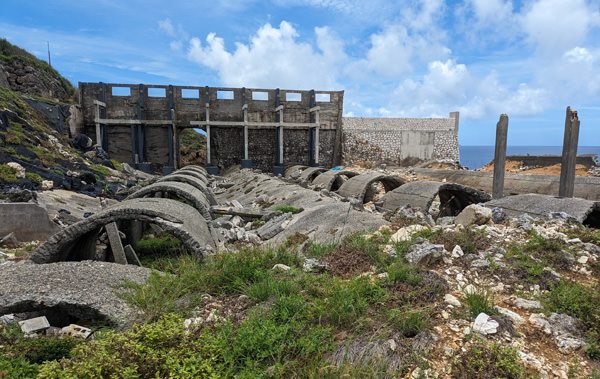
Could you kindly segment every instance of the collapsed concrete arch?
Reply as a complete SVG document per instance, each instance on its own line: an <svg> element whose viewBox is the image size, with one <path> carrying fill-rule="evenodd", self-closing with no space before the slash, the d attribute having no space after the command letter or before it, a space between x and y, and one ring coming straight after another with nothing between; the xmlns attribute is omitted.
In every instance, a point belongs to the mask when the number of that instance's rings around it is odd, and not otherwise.
<svg viewBox="0 0 600 379"><path fill-rule="evenodd" d="M456 216L467 206L471 204L484 203L492 199L486 192L476 190L467 186L453 183L446 183L434 181L416 181L407 183L385 194L382 199L383 203L382 208L389 210L394 210L408 205L414 208L419 207L424 212L428 212L434 199L439 196L440 204L438 217L449 216Z"/></svg>
<svg viewBox="0 0 600 379"><path fill-rule="evenodd" d="M153 196L157 194L161 194L160 198L167 198L180 197L190 202L202 215L207 221L212 220L212 215L210 209L210 205L204 193L195 187L187 183L172 181L160 181L145 187L128 196L125 200L148 197Z"/></svg>
<svg viewBox="0 0 600 379"><path fill-rule="evenodd" d="M292 178L292 173L294 173L297 169L300 173L304 170L310 166L304 165L295 165L288 167L285 171L285 177L288 178Z"/></svg>
<svg viewBox="0 0 600 379"><path fill-rule="evenodd" d="M214 249L214 243L206 221L196 209L179 201L168 199L143 198L128 200L117 204L59 231L38 247L28 260L38 264L64 261L74 261L91 260L95 259L96 239L103 226L115 222L123 224L129 222L127 226L131 228L140 222L155 224L179 239L189 252L202 257ZM140 237L128 236L128 243L133 246Z"/></svg>
<svg viewBox="0 0 600 379"><path fill-rule="evenodd" d="M340 195L344 197L350 197L360 199L364 204L372 200L372 195L368 195L367 193L370 189L372 184L379 182L382 184L386 193L404 184L403 180L397 177L372 172L355 176L349 179L344 183L342 185L337 192Z"/></svg>
<svg viewBox="0 0 600 379"><path fill-rule="evenodd" d="M312 184L317 188L325 189L329 191L337 191L345 181L355 176L359 175L359 173L353 171L347 170L329 170L319 174L314 180L313 178Z"/></svg>
<svg viewBox="0 0 600 379"><path fill-rule="evenodd" d="M182 169L178 170L171 174L184 175L191 176L196 178L202 182L205 186L208 182L208 180L205 174L192 168L188 169L183 168L185 169Z"/></svg>
<svg viewBox="0 0 600 379"><path fill-rule="evenodd" d="M302 171L300 177L302 180L306 180L308 183L312 183L315 177L316 177L321 173L325 171L326 171L326 169L322 167L308 167Z"/></svg>
<svg viewBox="0 0 600 379"><path fill-rule="evenodd" d="M525 213L545 219L549 219L552 213L563 212L575 218L579 223L596 228L600 228L600 202L577 198L561 198L547 195L533 194L520 194L492 200L484 205L489 208L493 208L497 207L503 209L506 215L512 217L517 217Z"/></svg>
<svg viewBox="0 0 600 379"><path fill-rule="evenodd" d="M210 205L217 205L217 202L212 192L207 188L206 184L202 180L190 175L187 175L179 173L172 173L157 180L157 182L163 182L167 181L172 182L178 182L190 184L199 190L204 194Z"/></svg>

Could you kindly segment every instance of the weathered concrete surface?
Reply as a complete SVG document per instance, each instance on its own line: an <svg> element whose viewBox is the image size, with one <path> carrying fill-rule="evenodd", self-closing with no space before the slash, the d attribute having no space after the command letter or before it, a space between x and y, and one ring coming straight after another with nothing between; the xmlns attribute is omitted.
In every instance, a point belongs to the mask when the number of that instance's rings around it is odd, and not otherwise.
<svg viewBox="0 0 600 379"><path fill-rule="evenodd" d="M84 260L93 258L95 253L95 239L101 227L111 222L134 221L141 221L155 224L180 239L189 252L202 256L208 251L214 249L214 243L205 220L196 209L186 204L170 199L141 198L129 200L119 203L70 226L53 235L36 250L29 259L35 263L47 263L72 260Z"/></svg>
<svg viewBox="0 0 600 379"><path fill-rule="evenodd" d="M306 180L307 182L311 183L313 179L323 172L327 170L326 169L321 167L308 167L302 171L300 177L302 180Z"/></svg>
<svg viewBox="0 0 600 379"><path fill-rule="evenodd" d="M311 184L317 188L324 189L331 191L337 191L346 180L344 177L350 178L359 175L358 173L353 171L347 170L329 170L324 172L319 175L313 180Z"/></svg>
<svg viewBox="0 0 600 379"><path fill-rule="evenodd" d="M533 193L557 196L559 188L559 181L560 177L557 175L544 175L516 174L506 173L504 187L504 195L507 196L511 195ZM415 168L414 171L418 178L422 179L437 180L441 180L446 179L446 182L459 183L491 194L493 178L491 173L477 171L459 170L443 170L420 168ZM594 177L576 177L574 196L579 198L598 201L600 198L600 178Z"/></svg>
<svg viewBox="0 0 600 379"><path fill-rule="evenodd" d="M554 212L564 212L573 217L579 222L588 225L598 227L600 226L600 203L588 200L576 198L560 198L551 196L536 194L525 194L521 195L508 196L500 199L492 200L485 204L486 207L491 208L497 207L502 208L508 216L517 217L525 213L545 219L548 219L550 214Z"/></svg>
<svg viewBox="0 0 600 379"><path fill-rule="evenodd" d="M285 177L294 179L296 179L291 177L292 173L294 173L297 169L300 173L304 170L310 166L304 165L294 165L287 168L286 167L285 173Z"/></svg>
<svg viewBox="0 0 600 379"><path fill-rule="evenodd" d="M386 192L388 192L404 184L403 180L397 177L385 175L376 172L372 172L352 177L341 186L337 192L340 195L344 197L351 197L356 198L364 202L368 202L371 199L366 199L365 196L371 185L376 182L381 182Z"/></svg>
<svg viewBox="0 0 600 379"><path fill-rule="evenodd" d="M231 187L232 191L217 195L221 203L229 201L228 197L235 198L245 207L255 206L259 210L272 210L279 205L287 205L304 209L301 212L294 214L286 228L269 241L269 243L279 243L284 241L290 236L297 232L307 235L311 240L322 243L338 242L342 236L351 233L377 230L380 226L390 224L382 218L381 214L355 210L349 202L344 202L328 196L324 196L319 192L304 188L277 178L253 172L243 170L231 174L227 177L236 184ZM255 186L255 190L247 192L247 187L243 184L250 181ZM259 197L263 199L260 203L270 205L264 209L259 205Z"/></svg>
<svg viewBox="0 0 600 379"><path fill-rule="evenodd" d="M184 168L174 172L173 174L184 175L186 175L194 177L198 179L206 185L208 181L206 174L202 172L196 170L192 168Z"/></svg>
<svg viewBox="0 0 600 379"><path fill-rule="evenodd" d="M202 180L190 175L181 174L177 173L174 173L163 177L156 181L161 182L167 181L172 182L178 182L190 184L199 190L204 194L210 205L217 205L217 202L212 193L207 187L206 184Z"/></svg>
<svg viewBox="0 0 600 379"><path fill-rule="evenodd" d="M53 223L49 218L46 209L34 203L0 203L0 239L13 231L17 239L21 242L46 239L55 233L60 229L57 224Z"/></svg>
<svg viewBox="0 0 600 379"><path fill-rule="evenodd" d="M75 319L92 320L100 320L116 326L123 326L134 310L126 301L119 298L115 293L120 291L114 287L126 281L132 281L138 283L143 283L151 273L151 269L130 265L120 265L115 263L84 261L82 262L63 262L40 265L11 263L2 265L0 272L0 314L40 311L52 309Z"/></svg>
<svg viewBox="0 0 600 379"><path fill-rule="evenodd" d="M417 181L404 184L397 188L386 193L382 199L384 209L393 210L409 205L414 208L419 207L424 212L428 212L435 198L439 195L440 204L438 217L449 216L456 216L466 207L471 204L490 201L492 199L488 194L463 185L452 183L446 183L434 181Z"/></svg>
<svg viewBox="0 0 600 379"><path fill-rule="evenodd" d="M210 205L203 192L188 183L172 181L160 181L145 187L128 196L125 200L152 196L158 193L162 193L162 197L168 198L179 197L189 201L202 215L207 221L212 220L212 215L210 209Z"/></svg>

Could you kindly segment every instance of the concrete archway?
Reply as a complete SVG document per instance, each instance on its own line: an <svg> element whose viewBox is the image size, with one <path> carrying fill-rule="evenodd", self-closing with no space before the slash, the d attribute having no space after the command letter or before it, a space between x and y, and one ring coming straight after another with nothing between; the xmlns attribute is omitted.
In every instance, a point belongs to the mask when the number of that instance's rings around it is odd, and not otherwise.
<svg viewBox="0 0 600 379"><path fill-rule="evenodd" d="M352 177L343 184L336 193L344 197L351 197L359 199L364 203L369 202L371 199L366 195L372 184L379 182L382 184L386 193L404 184L403 180L397 177L372 172Z"/></svg>
<svg viewBox="0 0 600 379"><path fill-rule="evenodd" d="M207 221L212 220L212 215L210 209L210 205L204 193L195 187L187 183L171 181L160 181L145 187L128 196L125 200L140 198L149 197L158 193L161 193L164 198L180 197L190 202L202 215Z"/></svg>
<svg viewBox="0 0 600 379"><path fill-rule="evenodd" d="M310 166L302 165L294 165L289 167L285 170L285 177L287 178L291 178L291 174L297 170L301 173L304 170Z"/></svg>
<svg viewBox="0 0 600 379"><path fill-rule="evenodd" d="M204 194L210 205L217 205L217 201L211 191L207 188L206 183L194 176L180 173L174 173L163 177L156 181L159 182L163 182L167 181L172 182L180 182L189 184L193 186L199 190Z"/></svg>
<svg viewBox="0 0 600 379"><path fill-rule="evenodd" d="M189 252L203 257L206 253L214 249L214 243L207 225L206 221L196 209L179 201L168 199L142 198L123 201L66 228L56 233L45 242L39 246L29 259L32 263L47 263L63 261L76 261L89 260L95 257L96 238L102 227L112 222L125 223L129 221L133 224L140 222L144 222L158 225L167 232L179 238ZM128 241L134 245L137 240L129 241L128 235Z"/></svg>
<svg viewBox="0 0 600 379"><path fill-rule="evenodd" d="M408 205L412 207L418 207L424 212L428 212L434 199L439 195L440 203L440 212L437 217L450 216L455 216L467 206L474 203L483 203L488 201L492 198L484 192L476 190L472 188L458 184L433 181L415 181L403 185L391 191L386 193L382 199L383 203L382 207L389 210L394 210Z"/></svg>
<svg viewBox="0 0 600 379"><path fill-rule="evenodd" d="M313 183L312 182L316 176L317 177L320 173L326 171L326 169L321 167L309 167L305 169L301 172L300 179L305 180L309 183Z"/></svg>
<svg viewBox="0 0 600 379"><path fill-rule="evenodd" d="M345 181L350 178L359 175L358 173L353 171L347 170L329 170L322 173L315 178L311 183L317 188L325 189L329 191L334 191L338 190Z"/></svg>

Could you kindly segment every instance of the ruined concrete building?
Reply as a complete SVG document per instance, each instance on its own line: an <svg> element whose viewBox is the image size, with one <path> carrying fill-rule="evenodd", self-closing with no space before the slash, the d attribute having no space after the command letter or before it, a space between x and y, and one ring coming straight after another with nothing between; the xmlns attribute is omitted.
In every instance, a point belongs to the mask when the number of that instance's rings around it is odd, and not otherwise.
<svg viewBox="0 0 600 379"><path fill-rule="evenodd" d="M131 162L141 169L170 172L180 167L179 150L179 137L183 128L199 128L207 133L207 171L217 174L218 168L239 164L243 167L252 167L282 175L286 166L299 165L332 167L353 161L396 164L407 158L458 160L458 112L452 113L448 119L387 119L343 117L343 91L312 91L266 89L91 83L79 83L81 105L83 113L83 133L89 135L115 159L125 162Z"/></svg>

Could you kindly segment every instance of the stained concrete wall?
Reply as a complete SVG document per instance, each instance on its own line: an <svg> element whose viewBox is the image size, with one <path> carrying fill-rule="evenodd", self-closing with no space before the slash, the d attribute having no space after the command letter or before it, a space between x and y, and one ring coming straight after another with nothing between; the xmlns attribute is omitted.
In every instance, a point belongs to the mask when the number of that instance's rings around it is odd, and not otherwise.
<svg viewBox="0 0 600 379"><path fill-rule="evenodd" d="M458 137L458 112L452 112L449 118L371 118L343 117L344 153L344 159L346 163L365 161L375 164L385 163L390 164L401 164L405 158L417 158L422 160L439 159L447 159L459 162Z"/></svg>
<svg viewBox="0 0 600 379"><path fill-rule="evenodd" d="M167 120L173 108L177 137L183 128L194 127L189 122L206 120L206 105L208 101L211 121L243 122L243 98L248 106L248 122L277 122L276 103L284 106L283 122L311 123L310 105L320 106L320 160L320 164L327 166L340 165L342 156L341 133L343 102L343 91L314 91L315 98L311 104L311 91L239 88L145 85L102 83L80 83L80 102L84 118L84 132L95 140L95 99L106 103L105 119L139 120ZM240 162L243 157L243 140L242 127L220 126L211 126L211 164L226 167ZM249 129L249 156L255 167L269 171L276 162L276 131L273 126ZM124 121L121 125L107 125L107 149L112 158L127 162L132 162L132 127ZM309 163L309 129L284 129L284 164ZM167 126L154 126L145 126L146 160L160 167L168 164L169 159ZM118 91L125 91L126 95L117 95ZM179 140L175 147L177 155Z"/></svg>

